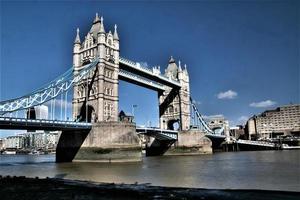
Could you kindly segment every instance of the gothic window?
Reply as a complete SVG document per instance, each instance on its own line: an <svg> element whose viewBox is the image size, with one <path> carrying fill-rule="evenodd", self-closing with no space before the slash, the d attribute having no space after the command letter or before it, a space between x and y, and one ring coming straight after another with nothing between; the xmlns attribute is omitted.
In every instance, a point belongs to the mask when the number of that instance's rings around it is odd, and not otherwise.
<svg viewBox="0 0 300 200"><path fill-rule="evenodd" d="M104 116L107 116L107 112L108 108L107 103L106 101L104 104Z"/></svg>
<svg viewBox="0 0 300 200"><path fill-rule="evenodd" d="M173 113L173 106L170 106L169 109L169 113Z"/></svg>
<svg viewBox="0 0 300 200"><path fill-rule="evenodd" d="M111 47L112 43L111 39L110 38L108 41L108 43Z"/></svg>
<svg viewBox="0 0 300 200"><path fill-rule="evenodd" d="M110 54L111 55L115 54L114 53L113 49L111 49Z"/></svg>

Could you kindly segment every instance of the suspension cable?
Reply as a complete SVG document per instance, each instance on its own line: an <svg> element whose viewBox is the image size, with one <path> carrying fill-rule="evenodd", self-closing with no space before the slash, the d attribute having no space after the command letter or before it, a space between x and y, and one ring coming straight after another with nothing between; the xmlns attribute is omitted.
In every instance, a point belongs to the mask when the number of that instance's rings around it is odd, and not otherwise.
<svg viewBox="0 0 300 200"><path fill-rule="evenodd" d="M64 117L66 122L67 120L67 95L68 91L66 91L65 96L65 116Z"/></svg>
<svg viewBox="0 0 300 200"><path fill-rule="evenodd" d="M85 111L86 109L86 117L85 115L86 119L86 124L88 120L87 118L88 116L87 117L88 113L88 109L87 111L88 105L88 76L87 74L86 81L86 103L85 107L86 105Z"/></svg>
<svg viewBox="0 0 300 200"><path fill-rule="evenodd" d="M60 114L60 120L62 120L63 110L63 93L61 94L60 105L60 109L61 107Z"/></svg>

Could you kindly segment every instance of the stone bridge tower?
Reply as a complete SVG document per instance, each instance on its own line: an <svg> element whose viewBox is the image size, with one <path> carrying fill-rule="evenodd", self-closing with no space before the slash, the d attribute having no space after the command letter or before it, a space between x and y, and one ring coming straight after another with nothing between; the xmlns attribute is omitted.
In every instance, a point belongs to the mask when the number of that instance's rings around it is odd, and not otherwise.
<svg viewBox="0 0 300 200"><path fill-rule="evenodd" d="M77 29L77 34L74 42L73 55L73 61L74 75L85 65L91 62L94 58L99 57L99 62L95 69L90 73L88 78L84 78L81 82L74 87L73 102L72 100L73 108L73 118L79 121L84 121L86 120L90 122L107 121L118 121L118 83L119 61L119 39L117 31L117 26L115 25L114 33L105 31L103 17L99 18L97 13L90 30L87 34L82 42L80 41L79 29Z"/></svg>
<svg viewBox="0 0 300 200"><path fill-rule="evenodd" d="M189 76L185 65L184 69L182 69L180 61L179 62L178 67L173 57L171 57L167 68L165 71L165 75L169 78L180 82L181 88L179 89L167 87L164 93L159 93L159 106L160 124L160 128L165 129L171 129L188 130L190 127L190 97ZM175 125L178 124L178 127Z"/></svg>

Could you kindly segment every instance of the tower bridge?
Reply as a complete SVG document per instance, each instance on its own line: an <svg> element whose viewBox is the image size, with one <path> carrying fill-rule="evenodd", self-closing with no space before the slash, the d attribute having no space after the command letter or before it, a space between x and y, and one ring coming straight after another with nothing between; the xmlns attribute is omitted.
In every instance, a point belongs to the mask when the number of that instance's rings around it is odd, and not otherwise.
<svg viewBox="0 0 300 200"><path fill-rule="evenodd" d="M34 129L53 130L61 130L62 134L57 149L57 161L116 159L126 159L133 160L140 159L140 141L138 135L144 135L154 138L149 150L154 146L155 151L147 155L161 155L173 144L183 138L182 132L188 132L191 127L196 127L199 132L214 138L214 133L203 119L192 99L190 94L189 77L186 65L182 67L180 62L176 63L172 56L164 73L161 72L160 67L149 68L143 65L120 56L120 41L116 24L113 31L105 31L103 17L99 18L97 13L90 30L81 42L79 29L77 29L73 47L73 67L65 73L49 83L27 95L17 98L0 102L0 125L0 129L21 129L30 130ZM157 91L159 108L159 128L149 128L136 127L134 123L119 121L119 79ZM61 105L61 117L65 111L64 119L57 120L27 119L13 118L12 114L27 110L51 101L51 112L55 112L55 100L58 96L65 101L65 105ZM66 112L67 92L73 88L72 109L72 122L66 120ZM110 154L98 154L104 149L109 149ZM174 131L176 123L180 129ZM224 134L216 137L225 138ZM190 119L194 116L193 123ZM126 154L120 154L123 150Z"/></svg>

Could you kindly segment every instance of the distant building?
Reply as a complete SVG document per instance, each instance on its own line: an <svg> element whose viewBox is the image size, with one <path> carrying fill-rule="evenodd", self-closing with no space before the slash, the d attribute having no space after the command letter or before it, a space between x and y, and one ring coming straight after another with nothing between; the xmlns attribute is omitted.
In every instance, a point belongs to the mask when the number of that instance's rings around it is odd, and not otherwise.
<svg viewBox="0 0 300 200"><path fill-rule="evenodd" d="M26 133L27 143L27 148L34 149L55 149L57 145L60 136L60 132L58 131L47 132L41 131L43 132L28 132Z"/></svg>
<svg viewBox="0 0 300 200"><path fill-rule="evenodd" d="M4 141L4 145L5 149L20 149L24 148L24 137L19 135L15 135L17 136L11 136L7 137Z"/></svg>
<svg viewBox="0 0 300 200"><path fill-rule="evenodd" d="M36 149L45 149L43 150L50 149L55 149L58 143L61 132L59 131L52 131L50 132L40 131L38 132L27 132L19 134L15 136L10 136L6 138L0 139L0 150L3 149L25 149L29 150Z"/></svg>
<svg viewBox="0 0 300 200"><path fill-rule="evenodd" d="M230 135L237 139L248 139L248 136L246 135L244 130L244 126L240 125L234 127L230 127Z"/></svg>
<svg viewBox="0 0 300 200"><path fill-rule="evenodd" d="M247 122L246 126L246 130L249 135L252 139L263 138L267 139L268 138L275 138L280 135L290 135L300 137L300 104L291 105L287 105L279 107L273 110L267 110L259 115L251 117Z"/></svg>
<svg viewBox="0 0 300 200"><path fill-rule="evenodd" d="M48 107L44 105L39 105L41 106L35 106L34 109L35 107L36 117L38 119L48 119Z"/></svg>
<svg viewBox="0 0 300 200"><path fill-rule="evenodd" d="M4 149L4 140L6 139L0 139L0 150Z"/></svg>
<svg viewBox="0 0 300 200"><path fill-rule="evenodd" d="M28 119L48 119L48 107L44 105L38 105L40 106L36 106L32 107L27 110L27 114L26 114Z"/></svg>

